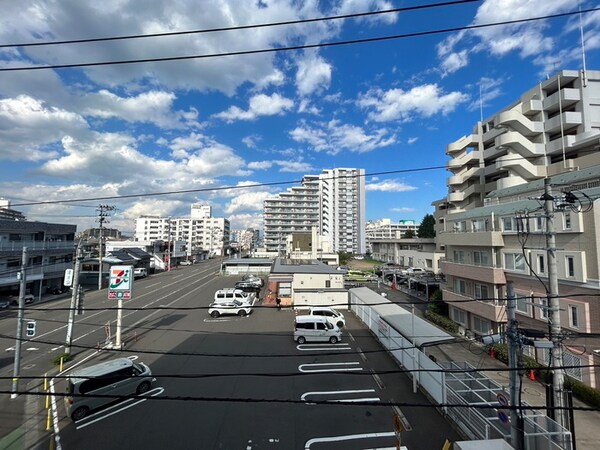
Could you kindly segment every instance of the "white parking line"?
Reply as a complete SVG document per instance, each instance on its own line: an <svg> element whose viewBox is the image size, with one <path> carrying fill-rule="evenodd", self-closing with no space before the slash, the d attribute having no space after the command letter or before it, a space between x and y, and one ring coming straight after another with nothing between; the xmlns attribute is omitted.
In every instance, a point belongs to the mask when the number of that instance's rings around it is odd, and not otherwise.
<svg viewBox="0 0 600 450"><path fill-rule="evenodd" d="M373 389L365 389L363 390L350 390L328 391L321 391L307 392L302 395L300 399L310 404L315 404L306 400L310 396L316 396L339 395L351 394L372 393L376 391ZM376 402L380 401L380 397L371 397L369 398L361 398L339 399L327 399L324 401L333 402L345 403L360 402Z"/></svg>
<svg viewBox="0 0 600 450"><path fill-rule="evenodd" d="M91 415L75 423L80 423L85 421L86 423L76 426L76 429L79 430L99 421L103 420L113 415L123 411L146 401L149 398L142 398L144 399L139 399L128 405L121 407L123 405L136 399L128 399L116 405L114 405L104 410L97 413ZM159 395L164 392L164 388L158 387L148 391L147 394L152 393L149 397L154 397ZM112 408L118 408L108 414L104 414ZM96 416L100 416L93 420L89 420Z"/></svg>
<svg viewBox="0 0 600 450"><path fill-rule="evenodd" d="M378 433L370 433L328 437L314 438L307 441L305 445L305 450L310 450L311 445L319 443L332 442L338 442L352 440L362 439L395 437L397 433L393 432L380 432Z"/></svg>
<svg viewBox="0 0 600 450"><path fill-rule="evenodd" d="M298 371L305 373L335 372L342 371L360 371L364 370L360 367L348 367L351 366L355 366L361 364L358 362L344 362L340 363L317 363L303 364L298 366ZM312 367L322 367L324 366L337 367L339 368L321 369L317 368L312 370Z"/></svg>
<svg viewBox="0 0 600 450"><path fill-rule="evenodd" d="M351 350L348 343L333 344L328 343L324 344L298 344L296 348L300 351L320 351L331 350L338 351Z"/></svg>

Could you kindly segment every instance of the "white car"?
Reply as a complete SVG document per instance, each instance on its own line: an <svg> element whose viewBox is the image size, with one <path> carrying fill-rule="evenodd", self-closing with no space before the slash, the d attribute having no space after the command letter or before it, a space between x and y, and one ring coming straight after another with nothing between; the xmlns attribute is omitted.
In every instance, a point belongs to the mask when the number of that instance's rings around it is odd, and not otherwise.
<svg viewBox="0 0 600 450"><path fill-rule="evenodd" d="M185 266L191 265L193 264L192 261L186 260L184 260L179 262L180 265Z"/></svg>
<svg viewBox="0 0 600 450"><path fill-rule="evenodd" d="M403 270L402 269L401 274L406 275L420 275L425 273L426 271L427 270L420 268L410 267L405 270Z"/></svg>
<svg viewBox="0 0 600 450"><path fill-rule="evenodd" d="M251 313L252 309L252 305L246 302L242 302L238 300L230 300L232 301L215 302L210 304L208 312L213 318L217 318L223 315L237 315L243 317Z"/></svg>
<svg viewBox="0 0 600 450"><path fill-rule="evenodd" d="M310 307L308 315L317 316L322 316L326 317L329 322L334 325L341 329L345 326L345 319L342 313L332 308L328 307Z"/></svg>

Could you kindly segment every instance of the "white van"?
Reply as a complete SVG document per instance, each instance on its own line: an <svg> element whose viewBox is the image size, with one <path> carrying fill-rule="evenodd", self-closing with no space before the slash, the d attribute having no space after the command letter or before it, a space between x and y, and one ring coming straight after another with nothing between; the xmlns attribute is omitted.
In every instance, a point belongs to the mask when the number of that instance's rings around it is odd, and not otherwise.
<svg viewBox="0 0 600 450"><path fill-rule="evenodd" d="M343 314L336 310L332 308L328 307L311 307L309 310L308 315L318 316L322 316L327 317L330 322L336 326L341 329L345 326L345 319Z"/></svg>
<svg viewBox="0 0 600 450"><path fill-rule="evenodd" d="M231 302L237 300L240 302L249 304L253 305L255 297L257 296L253 293L246 292L240 289L230 288L225 289L221 289L215 292L214 299L214 303L218 303Z"/></svg>
<svg viewBox="0 0 600 450"><path fill-rule="evenodd" d="M146 268L134 268L134 278L144 278L148 276L148 272Z"/></svg>
<svg viewBox="0 0 600 450"><path fill-rule="evenodd" d="M308 341L323 341L335 344L341 340L341 330L330 322L325 316L300 315L295 317L294 330L294 339L297 343L302 344Z"/></svg>
<svg viewBox="0 0 600 450"><path fill-rule="evenodd" d="M128 358L118 358L74 371L68 377L67 395L63 398L67 414L73 421L81 420L92 410L113 402L117 401L119 397L100 397L104 396L118 396L141 395L149 390L154 380L149 367L142 363L137 363ZM92 395L90 398L86 394Z"/></svg>

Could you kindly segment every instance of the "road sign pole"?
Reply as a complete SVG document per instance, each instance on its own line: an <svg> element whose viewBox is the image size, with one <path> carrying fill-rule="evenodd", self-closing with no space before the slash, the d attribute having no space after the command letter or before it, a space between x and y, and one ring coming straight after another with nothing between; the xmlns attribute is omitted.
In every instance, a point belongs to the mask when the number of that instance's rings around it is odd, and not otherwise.
<svg viewBox="0 0 600 450"><path fill-rule="evenodd" d="M20 286L18 304L17 330L15 348L15 354L13 374L11 399L15 399L18 395L21 357L22 335L24 308L25 303L24 299L26 288L26 268L28 260L28 252L27 247L23 247L22 254L22 259L20 275Z"/></svg>
<svg viewBox="0 0 600 450"><path fill-rule="evenodd" d="M120 349L122 346L121 331L122 333L122 311L123 301L120 297L118 300L117 316L116 327L115 347Z"/></svg>

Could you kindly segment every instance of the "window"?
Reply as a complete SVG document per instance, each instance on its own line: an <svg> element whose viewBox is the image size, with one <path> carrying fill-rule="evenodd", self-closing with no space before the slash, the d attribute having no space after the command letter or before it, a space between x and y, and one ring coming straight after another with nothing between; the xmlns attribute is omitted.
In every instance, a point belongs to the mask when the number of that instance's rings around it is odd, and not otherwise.
<svg viewBox="0 0 600 450"><path fill-rule="evenodd" d="M463 263L465 262L464 255L464 251L460 250L454 250L453 255L454 253L454 262L457 263Z"/></svg>
<svg viewBox="0 0 600 450"><path fill-rule="evenodd" d="M474 251L473 254L473 261L474 265L487 266L489 266L489 259L488 254L487 252L479 251Z"/></svg>
<svg viewBox="0 0 600 450"><path fill-rule="evenodd" d="M574 328L578 328L579 327L578 308L577 306L569 305L569 314L570 326Z"/></svg>
<svg viewBox="0 0 600 450"><path fill-rule="evenodd" d="M517 295L516 307L517 311L528 314L529 312L529 307L528 302L534 301L532 297L523 296L518 294Z"/></svg>
<svg viewBox="0 0 600 450"><path fill-rule="evenodd" d="M326 280L325 282L325 286L326 288L330 288L331 286L331 280Z"/></svg>
<svg viewBox="0 0 600 450"><path fill-rule="evenodd" d="M475 316L473 322L473 326L475 331L482 334L488 334L491 330L491 325L490 321Z"/></svg>
<svg viewBox="0 0 600 450"><path fill-rule="evenodd" d="M565 259L566 276L569 277L573 277L575 276L574 257L572 256L566 256Z"/></svg>
<svg viewBox="0 0 600 450"><path fill-rule="evenodd" d="M569 230L572 228L571 219L571 215L570 211L565 211L564 214L564 228L565 230Z"/></svg>
<svg viewBox="0 0 600 450"><path fill-rule="evenodd" d="M452 319L456 322L463 325L466 325L466 315L465 311L459 310L461 309L452 308Z"/></svg>
<svg viewBox="0 0 600 450"><path fill-rule="evenodd" d="M503 231L515 231L513 224L513 220L512 217L505 217L503 218L502 219Z"/></svg>
<svg viewBox="0 0 600 450"><path fill-rule="evenodd" d="M545 231L546 226L546 222L545 217L541 216L537 216L535 219L535 227L536 231Z"/></svg>
<svg viewBox="0 0 600 450"><path fill-rule="evenodd" d="M505 259L505 270L521 271L525 271L525 263L523 255L520 253L507 253L504 255Z"/></svg>
<svg viewBox="0 0 600 450"><path fill-rule="evenodd" d="M540 304L543 306L540 308L541 312L541 317L545 319L546 319L549 317L548 310L548 300L546 299L540 299Z"/></svg>
<svg viewBox="0 0 600 450"><path fill-rule="evenodd" d="M316 325L317 330L326 330L327 328L325 323L323 322L317 322Z"/></svg>
<svg viewBox="0 0 600 450"><path fill-rule="evenodd" d="M483 284L475 283L475 298L478 299L490 299L488 292L488 286Z"/></svg>
<svg viewBox="0 0 600 450"><path fill-rule="evenodd" d="M473 232L478 232L485 231L486 227L485 225L486 225L485 219L478 219L472 221L472 228Z"/></svg>
<svg viewBox="0 0 600 450"><path fill-rule="evenodd" d="M545 273L545 259L544 255L538 255L538 272L541 274Z"/></svg>
<svg viewBox="0 0 600 450"><path fill-rule="evenodd" d="M456 293L465 295L466 293L466 281L462 279L456 278L454 280L454 292Z"/></svg>

